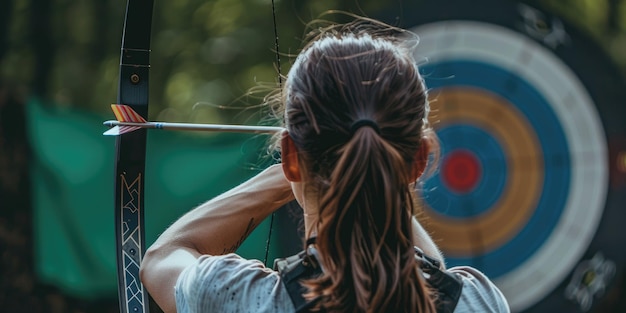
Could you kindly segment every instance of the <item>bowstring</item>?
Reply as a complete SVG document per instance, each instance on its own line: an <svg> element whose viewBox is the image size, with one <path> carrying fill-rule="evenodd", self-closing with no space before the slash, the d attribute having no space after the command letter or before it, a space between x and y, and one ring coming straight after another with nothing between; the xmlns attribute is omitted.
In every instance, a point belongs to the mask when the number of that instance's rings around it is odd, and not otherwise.
<svg viewBox="0 0 626 313"><path fill-rule="evenodd" d="M274 45L276 60L278 75L278 86L280 89L280 93L282 94L282 77L280 57L279 48L279 40L277 26L276 13L275 0L271 1L273 24L273 28L275 40ZM263 262L267 268L267 263L272 233L274 220L276 212L275 210L271 215L269 228L264 259ZM282 100L282 96L280 97Z"/></svg>

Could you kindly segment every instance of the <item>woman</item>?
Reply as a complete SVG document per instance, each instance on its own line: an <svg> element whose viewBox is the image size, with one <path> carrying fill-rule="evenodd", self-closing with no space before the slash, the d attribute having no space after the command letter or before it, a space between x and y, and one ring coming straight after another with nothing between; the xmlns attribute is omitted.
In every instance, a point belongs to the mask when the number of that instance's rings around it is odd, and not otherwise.
<svg viewBox="0 0 626 313"><path fill-rule="evenodd" d="M436 151L436 140L427 123L428 105L426 89L406 40L405 32L369 20L341 26L333 26L322 30L299 54L289 73L280 97L273 99L284 104L284 121L287 130L280 140L283 164L270 167L248 181L189 212L168 228L147 251L141 266L142 281L152 296L165 312L295 312L294 302L280 274L263 266L260 262L243 259L232 253L257 225L275 210L295 198L303 209L306 234L310 244L308 250L320 268L316 275L297 280L303 290L299 296L312 304L312 309L330 312L436 312L439 293L436 284L424 278L423 263L436 264L444 270L443 257L429 236L413 216L416 209L414 183L424 173L431 150ZM458 294L451 309L457 312L508 312L506 301L498 289L479 271L465 266L442 272L459 282ZM432 261L416 256L414 246L419 247Z"/></svg>

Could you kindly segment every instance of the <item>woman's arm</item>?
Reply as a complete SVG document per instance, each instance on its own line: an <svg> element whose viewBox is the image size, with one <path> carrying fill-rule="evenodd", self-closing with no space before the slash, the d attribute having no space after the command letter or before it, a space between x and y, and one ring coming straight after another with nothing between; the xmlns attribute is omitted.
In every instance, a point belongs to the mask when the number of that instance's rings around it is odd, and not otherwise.
<svg viewBox="0 0 626 313"><path fill-rule="evenodd" d="M163 232L146 253L141 263L140 276L144 285L161 308L166 312L176 312L174 287L181 272L203 254L218 255L234 252L259 223L263 221L266 217L281 206L294 199L290 184L285 178L280 164L270 167L244 183L205 203L184 215Z"/></svg>

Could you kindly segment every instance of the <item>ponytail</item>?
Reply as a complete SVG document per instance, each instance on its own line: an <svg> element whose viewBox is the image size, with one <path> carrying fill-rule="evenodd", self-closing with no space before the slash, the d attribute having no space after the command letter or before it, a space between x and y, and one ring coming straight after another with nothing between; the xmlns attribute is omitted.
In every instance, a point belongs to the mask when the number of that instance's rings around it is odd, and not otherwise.
<svg viewBox="0 0 626 313"><path fill-rule="evenodd" d="M307 297L323 296L322 306L328 311L351 312L402 312L410 308L415 312L434 312L434 305L428 288L418 268L413 250L411 216L413 201L410 187L410 165L393 146L387 143L369 124L356 130L351 140L345 144L329 179L329 186L320 198L317 248L322 258L322 263L326 269L322 277L307 283L310 291Z"/></svg>

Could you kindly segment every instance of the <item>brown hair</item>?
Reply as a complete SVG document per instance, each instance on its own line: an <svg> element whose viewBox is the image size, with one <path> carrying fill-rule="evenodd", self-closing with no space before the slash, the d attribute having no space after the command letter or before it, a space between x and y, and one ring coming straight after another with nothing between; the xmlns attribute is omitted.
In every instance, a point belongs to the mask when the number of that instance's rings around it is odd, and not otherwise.
<svg viewBox="0 0 626 313"><path fill-rule="evenodd" d="M434 300L415 259L411 218L414 208L413 191L410 186L413 165L427 127L428 102L426 90L410 49L399 36L407 32L370 20L361 20L349 24L333 26L320 30L298 56L289 73L283 92L286 127L298 150L301 170L308 189L318 196L317 245L325 271L322 276L304 283L308 289L307 298L323 297L317 308L337 312L435 312ZM375 124L365 124L355 129L353 124L362 120L372 120Z"/></svg>

